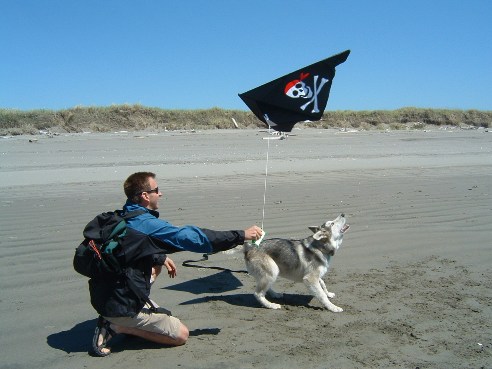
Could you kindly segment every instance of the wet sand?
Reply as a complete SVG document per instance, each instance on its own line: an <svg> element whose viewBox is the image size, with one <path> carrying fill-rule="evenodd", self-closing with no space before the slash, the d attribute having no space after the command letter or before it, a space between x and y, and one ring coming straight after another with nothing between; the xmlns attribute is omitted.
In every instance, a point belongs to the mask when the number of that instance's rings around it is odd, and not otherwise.
<svg viewBox="0 0 492 369"><path fill-rule="evenodd" d="M264 140L265 133L249 130L237 131L89 134L0 138L0 292L2 368L113 368L158 367L203 368L367 368L375 367L466 368L492 367L492 249L492 134L481 130L459 130L368 132L302 129L286 140ZM303 285L279 279L276 289L286 293L281 311L262 309L252 295L254 284L239 256L216 254L192 267L181 266L184 260L200 260L203 255L184 252L171 255L179 267L177 279L160 278L153 287L152 298L170 310L188 326L192 334L186 346L165 349L132 337L117 337L113 343L113 354L105 359L88 356L96 316L88 300L87 280L73 271L71 261L85 224L99 212L121 208L124 198L121 184L130 173L147 169L156 173L163 193L160 216L177 225L192 224L214 229L235 229L263 223L268 237L302 238L309 234L307 226L320 224L344 211L351 227L325 278L329 290L338 294L333 301L346 311L337 314L323 310ZM267 150L269 155L265 203L263 207Z"/></svg>

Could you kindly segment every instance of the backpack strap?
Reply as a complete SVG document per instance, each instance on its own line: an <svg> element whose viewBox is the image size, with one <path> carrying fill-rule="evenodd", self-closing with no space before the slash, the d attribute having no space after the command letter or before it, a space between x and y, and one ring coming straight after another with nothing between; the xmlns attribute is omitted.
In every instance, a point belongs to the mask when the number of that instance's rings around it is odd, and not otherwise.
<svg viewBox="0 0 492 369"><path fill-rule="evenodd" d="M149 305L149 309L154 313L158 312L157 311L157 308L150 299L150 298L143 293L134 283L131 279L127 277L126 280L128 282L128 286L133 293L137 296L142 299ZM161 310L164 310L168 315L172 315L170 311L166 309L161 308Z"/></svg>
<svg viewBox="0 0 492 369"><path fill-rule="evenodd" d="M116 215L117 214L125 220L145 213L147 212L144 210L137 210L130 212L127 213L123 215L122 216L123 210L115 210Z"/></svg>
<svg viewBox="0 0 492 369"><path fill-rule="evenodd" d="M144 213L146 212L143 210L137 210L121 216L122 210L115 210L114 213L117 216L122 219L114 228L110 234L107 239L111 240L104 250L109 250L109 253L112 253L112 250L117 247L120 241L120 235L124 235L126 232L124 231L126 227L126 220Z"/></svg>

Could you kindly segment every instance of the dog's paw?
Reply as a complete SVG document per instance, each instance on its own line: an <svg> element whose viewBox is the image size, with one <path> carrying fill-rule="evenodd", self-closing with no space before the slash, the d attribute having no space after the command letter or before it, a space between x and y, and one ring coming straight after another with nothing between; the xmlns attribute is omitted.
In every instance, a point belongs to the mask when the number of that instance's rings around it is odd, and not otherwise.
<svg viewBox="0 0 492 369"><path fill-rule="evenodd" d="M281 305L279 304L273 303L269 301L266 299L264 294L262 293L255 293L254 295L259 303L266 308L273 309L281 309Z"/></svg>
<svg viewBox="0 0 492 369"><path fill-rule="evenodd" d="M343 312L343 309L342 308L335 305L331 305L333 306L328 307L328 311L329 310L336 313L341 312Z"/></svg>
<svg viewBox="0 0 492 369"><path fill-rule="evenodd" d="M329 298L335 298L336 296L336 294L332 292L327 292L328 299Z"/></svg>

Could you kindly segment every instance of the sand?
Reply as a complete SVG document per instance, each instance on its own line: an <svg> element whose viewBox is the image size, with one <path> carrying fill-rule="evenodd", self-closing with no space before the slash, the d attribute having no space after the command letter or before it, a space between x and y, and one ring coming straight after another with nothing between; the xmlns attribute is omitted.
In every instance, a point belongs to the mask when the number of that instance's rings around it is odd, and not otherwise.
<svg viewBox="0 0 492 369"><path fill-rule="evenodd" d="M467 368L492 367L492 135L484 130L458 130L366 132L302 129L284 141L263 141L264 133L251 130L240 131L86 134L0 138L0 269L1 355L0 368L138 368L142 367L193 368ZM183 261L200 259L202 255L185 252L171 255L179 267L177 279L160 278L153 287L152 298L170 310L188 326L192 334L186 346L165 349L135 338L120 336L113 341L113 354L105 359L88 356L96 315L88 301L87 279L75 273L70 262L84 225L99 212L120 208L124 201L122 182L130 173L142 170L156 171L163 196L160 216L177 225L192 224L215 229L235 229L263 223L268 237L307 237L307 226L316 225L344 211L351 226L325 280L337 297L332 301L346 310L340 314L324 311L303 285L279 279L276 289L286 293L281 311L262 309L252 295L254 281L246 272L240 256L212 255L209 260L195 263L199 268L182 266ZM269 154L264 220L262 216L267 150Z"/></svg>

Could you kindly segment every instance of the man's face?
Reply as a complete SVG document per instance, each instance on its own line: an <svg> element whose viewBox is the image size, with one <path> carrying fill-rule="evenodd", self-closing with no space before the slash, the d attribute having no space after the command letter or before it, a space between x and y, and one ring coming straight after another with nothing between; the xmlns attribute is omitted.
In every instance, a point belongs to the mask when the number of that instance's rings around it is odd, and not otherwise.
<svg viewBox="0 0 492 369"><path fill-rule="evenodd" d="M149 203L147 207L148 208L152 210L157 210L158 208L158 204L159 200L162 195L162 193L158 190L158 186L157 181L153 178L149 178L149 182L150 188L148 189L152 192L147 192L148 198Z"/></svg>

